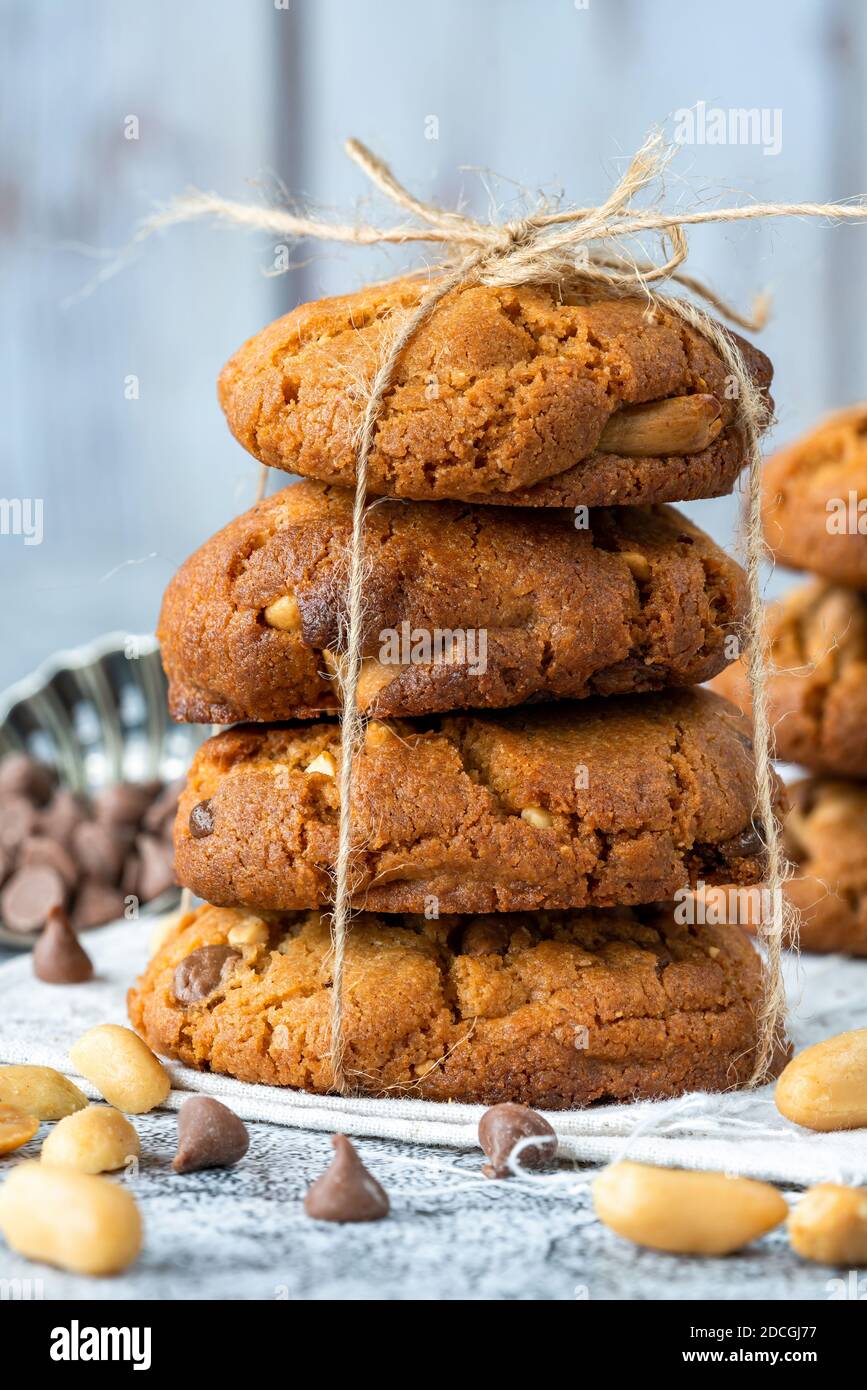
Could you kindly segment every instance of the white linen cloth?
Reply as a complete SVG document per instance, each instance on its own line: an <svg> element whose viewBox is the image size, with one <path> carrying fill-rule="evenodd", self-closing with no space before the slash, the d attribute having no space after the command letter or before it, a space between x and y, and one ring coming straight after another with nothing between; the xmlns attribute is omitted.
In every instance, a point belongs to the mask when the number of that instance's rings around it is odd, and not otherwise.
<svg viewBox="0 0 867 1390"><path fill-rule="evenodd" d="M775 1109L772 1086L756 1091L717 1095L695 1094L673 1101L597 1106L585 1110L547 1113L559 1137L562 1156L597 1165L624 1156L659 1165L714 1169L798 1186L823 1181L867 1184L867 1130L827 1134L809 1133L784 1120ZM96 969L96 979L82 986L48 986L33 977L29 954L0 966L0 1062L49 1065L74 1078L86 1093L96 1094L69 1064L68 1047L88 1028L100 1022L126 1023L125 993L147 958L145 932L135 924L121 923L87 934L86 944ZM288 1126L467 1149L477 1147L477 1126L484 1107L394 1098L385 1099L321 1097L196 1072L169 1061L173 1087L166 1108L177 1110L190 1091L220 1097L243 1118ZM791 1031L796 1050L835 1033L867 1026L867 961L804 956L786 961L786 976L792 1010Z"/></svg>

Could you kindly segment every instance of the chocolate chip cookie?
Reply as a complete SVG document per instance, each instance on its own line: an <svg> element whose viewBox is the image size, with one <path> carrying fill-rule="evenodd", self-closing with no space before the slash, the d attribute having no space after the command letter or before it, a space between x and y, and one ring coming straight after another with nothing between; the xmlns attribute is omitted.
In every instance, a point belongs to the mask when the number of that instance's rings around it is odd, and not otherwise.
<svg viewBox="0 0 867 1390"><path fill-rule="evenodd" d="M448 293L402 353L375 432L369 463L370 493L425 500L451 499L542 507L673 501L728 493L745 460L727 368L706 339L671 315L640 300L585 301L545 286L498 288L475 285ZM222 370L219 397L234 436L259 460L290 472L348 486L354 482L355 449L367 383L396 326L428 288L425 279L409 278L299 307L252 338ZM765 391L773 374L766 356L738 339L756 383Z"/></svg>
<svg viewBox="0 0 867 1390"><path fill-rule="evenodd" d="M773 671L768 683L769 715L774 728L778 757L800 763L813 772L844 777L867 777L867 594L817 581L793 591L768 609L766 617ZM711 686L748 712L750 701L744 666L740 662L717 677Z"/></svg>
<svg viewBox="0 0 867 1390"><path fill-rule="evenodd" d="M857 956L867 956L867 785L841 780L808 777L791 787L791 808L785 822L785 847L795 866L794 876L786 886L787 895L800 912L800 942L802 949L819 952L842 952Z"/></svg>
<svg viewBox="0 0 867 1390"><path fill-rule="evenodd" d="M761 981L760 958L741 929L677 925L668 907L639 910L444 918L357 916L349 930L344 978L346 1069L358 1092L490 1104L512 1100L546 1108L582 1107L595 1101L669 1097L690 1090L724 1090L746 1082L753 1066ZM317 912L257 916L206 905L179 922L129 996L129 1019L151 1047L186 1064L246 1080L325 1093L333 1086L329 1053L332 959L328 920ZM225 954L218 976L208 969L202 992L191 998L187 987L202 951Z"/></svg>
<svg viewBox="0 0 867 1390"><path fill-rule="evenodd" d="M743 572L703 533L670 507L595 509L580 526L571 511L532 512L448 503L406 503L384 500L372 509L367 520L364 630L360 704L374 717L411 716L470 707L510 706L531 700L643 691L701 683L722 668L744 610ZM352 494L314 482L300 482L265 500L213 537L183 565L166 592L159 629L172 713L177 720L216 723L302 718L339 708L338 652L344 621Z"/></svg>
<svg viewBox="0 0 867 1390"><path fill-rule="evenodd" d="M763 515L766 540L781 564L812 571L837 583L867 589L867 402L834 414L810 432L773 456L765 465L763 485Z"/></svg>
<svg viewBox="0 0 867 1390"><path fill-rule="evenodd" d="M353 815L356 849L351 870L356 905L374 911L455 913L614 905L665 900L690 881L753 883L762 875L764 853L751 823L754 802L752 749L745 722L735 709L705 690L557 704L493 715L437 717L420 722L371 723L356 767ZM174 830L178 881L211 903L276 910L318 907L330 900L337 843L339 726L333 723L237 727L212 738L196 753Z"/></svg>

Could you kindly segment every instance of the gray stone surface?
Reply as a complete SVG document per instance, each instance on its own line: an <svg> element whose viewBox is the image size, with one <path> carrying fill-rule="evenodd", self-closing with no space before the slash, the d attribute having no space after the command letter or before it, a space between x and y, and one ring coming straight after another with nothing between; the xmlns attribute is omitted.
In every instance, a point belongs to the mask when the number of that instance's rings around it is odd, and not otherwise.
<svg viewBox="0 0 867 1390"><path fill-rule="evenodd" d="M145 1248L137 1264L119 1278L98 1280L80 1278L32 1264L0 1246L0 1279L38 1279L44 1298L254 1300L681 1300L826 1300L843 1287L829 1284L846 1273L805 1264L791 1254L783 1231L774 1233L746 1252L723 1260L679 1259L637 1250L602 1227L591 1214L587 1171L563 1169L553 1176L491 1182L480 1177L481 1155L374 1140L357 1141L365 1161L389 1192L393 1212L384 1222L344 1227L312 1222L300 1204L309 1182L326 1166L332 1148L327 1135L262 1124L251 1125L251 1151L236 1169L177 1176L171 1168L176 1122L174 1115L156 1114L136 1119L145 1152L139 1176L131 1181L145 1225ZM36 1139L22 1154L39 1150ZM14 1160L0 1158L0 1171Z"/></svg>

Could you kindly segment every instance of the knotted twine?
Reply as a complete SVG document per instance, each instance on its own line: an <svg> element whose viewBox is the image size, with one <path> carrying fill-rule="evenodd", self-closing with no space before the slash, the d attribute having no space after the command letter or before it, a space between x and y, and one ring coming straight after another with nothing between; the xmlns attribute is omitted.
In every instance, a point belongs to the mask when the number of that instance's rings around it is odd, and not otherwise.
<svg viewBox="0 0 867 1390"><path fill-rule="evenodd" d="M487 223L416 199L400 184L386 164L357 140L346 141L345 151L378 190L412 219L388 228L362 222L330 223L278 208L238 203L195 190L178 198L141 225L129 248L160 229L205 217L294 239L309 238L361 246L423 242L442 246L442 258L428 291L398 321L369 385L356 441L356 473L340 683L342 696L338 844L331 925L333 952L331 1051L333 1086L342 1094L352 1093L345 1062L344 976L347 932L353 900L352 802L358 757L364 742L366 722L358 707L358 682L361 665L365 524L369 459L379 418L403 350L448 293L475 284L501 288L538 283L599 298L645 297L649 314L658 308L684 322L710 342L726 366L736 389L736 422L744 438L748 461L748 507L746 521L747 620L745 653L755 735L755 827L763 842L767 859L766 886L758 935L767 955L758 1018L759 1036L751 1084L767 1081L776 1052L785 1039L785 995L781 967L784 940L796 941L796 924L781 892L787 871L774 806L773 746L766 691L768 656L762 618L761 567L765 552L761 522L761 434L770 421L767 403L754 383L737 340L709 315L708 308L748 331L759 330L765 322L766 305L758 300L752 315L742 315L681 268L687 257L686 226L785 216L867 220L865 203L756 203L728 208L703 208L689 212L633 208L635 196L654 185L661 193L663 175L674 150L654 131L635 155L609 197L598 207L541 210L521 220ZM656 237L658 260L636 258L627 243L646 234ZM661 293L655 285L671 280L703 304ZM112 274L116 266L102 272L97 280Z"/></svg>

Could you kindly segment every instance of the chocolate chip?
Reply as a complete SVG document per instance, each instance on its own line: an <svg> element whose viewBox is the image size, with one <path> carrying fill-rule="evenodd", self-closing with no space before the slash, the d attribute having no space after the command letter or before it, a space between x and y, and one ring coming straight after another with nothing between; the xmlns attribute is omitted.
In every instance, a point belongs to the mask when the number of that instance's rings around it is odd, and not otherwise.
<svg viewBox="0 0 867 1390"><path fill-rule="evenodd" d="M200 1001L212 993L222 981L225 968L232 960L241 958L239 952L225 945L207 945L196 949L181 961L174 972L173 991L178 1002L186 1005Z"/></svg>
<svg viewBox="0 0 867 1390"><path fill-rule="evenodd" d="M146 831L157 835L170 834L177 811L178 800L185 785L185 779L181 778L167 785L149 807L142 820L142 828Z"/></svg>
<svg viewBox="0 0 867 1390"><path fill-rule="evenodd" d="M759 856L763 854L764 848L762 838L755 828L750 827L732 839L724 843L721 848L726 858L737 859Z"/></svg>
<svg viewBox="0 0 867 1390"><path fill-rule="evenodd" d="M175 886L174 859L172 848L163 841L153 836L144 834L137 837L136 846L139 862L137 894L143 902L149 902Z"/></svg>
<svg viewBox="0 0 867 1390"><path fill-rule="evenodd" d="M496 1105L485 1112L481 1119L478 1132L480 1145L491 1162L482 1169L485 1177L500 1178L510 1176L517 1167L532 1169L545 1166L553 1160L557 1145L556 1135L549 1123L535 1111L522 1104L507 1102ZM523 1142L531 1139L535 1139L535 1143ZM517 1145L521 1145L517 1152L513 1152Z"/></svg>
<svg viewBox="0 0 867 1390"><path fill-rule="evenodd" d="M120 782L108 786L100 791L93 799L94 813L98 821L108 825L134 825L138 823L152 802L159 789L160 784L151 782L141 783Z"/></svg>
<svg viewBox="0 0 867 1390"><path fill-rule="evenodd" d="M71 927L66 912L61 908L55 908L49 913L47 922L36 942L32 954L33 971L36 977L45 982L56 984L72 984L85 982L93 978L93 965Z"/></svg>
<svg viewBox="0 0 867 1390"><path fill-rule="evenodd" d="M64 904L66 894L63 881L55 869L47 865L32 865L17 870L8 881L0 893L0 916L9 930L25 934L39 930L45 923L51 910Z"/></svg>
<svg viewBox="0 0 867 1390"><path fill-rule="evenodd" d="M192 809L189 816L189 829L192 837L198 839L208 837L214 830L214 819L211 799L207 799L196 804Z"/></svg>
<svg viewBox="0 0 867 1390"><path fill-rule="evenodd" d="M5 756L0 764L0 793L14 793L24 796L40 807L49 801L56 784L56 778L52 769L23 753L13 753Z"/></svg>
<svg viewBox="0 0 867 1390"><path fill-rule="evenodd" d="M176 1172L184 1173L205 1169L233 1166L245 1155L249 1147L249 1136L245 1125L233 1111L215 1099L204 1096L197 1096L185 1101L178 1114L178 1149L172 1165Z"/></svg>
<svg viewBox="0 0 867 1390"><path fill-rule="evenodd" d="M310 1187L304 1199L305 1212L313 1219L334 1222L362 1222L382 1219L388 1214L390 1206L386 1192L361 1161L353 1145L345 1135L337 1134L331 1139L336 1152L329 1167Z"/></svg>
<svg viewBox="0 0 867 1390"><path fill-rule="evenodd" d="M124 914L124 895L116 888L98 879L85 878L81 883L75 899L72 914L72 924L76 932L99 926L118 919Z"/></svg>
<svg viewBox="0 0 867 1390"><path fill-rule="evenodd" d="M14 793L8 793L0 797L0 847L9 850L15 850L25 838L36 830L38 821L38 813L31 801L25 797Z"/></svg>
<svg viewBox="0 0 867 1390"><path fill-rule="evenodd" d="M48 806L41 814L39 821L40 832L58 841L66 848L70 847L72 834L76 826L88 818L88 812L81 798L66 788L61 788L55 794Z"/></svg>
<svg viewBox="0 0 867 1390"><path fill-rule="evenodd" d="M85 821L76 827L72 835L72 849L78 863L85 874L109 884L116 884L120 876L128 846L128 837L114 827L91 821Z"/></svg>
<svg viewBox="0 0 867 1390"><path fill-rule="evenodd" d="M29 836L22 844L19 853L19 865L23 867L33 864L48 864L58 872L63 880L68 892L72 892L77 884L79 874L77 866L69 852L56 840L46 835Z"/></svg>

